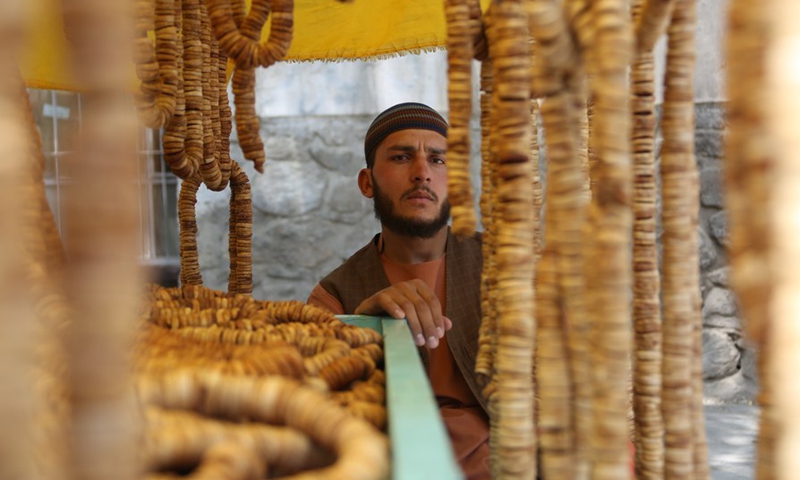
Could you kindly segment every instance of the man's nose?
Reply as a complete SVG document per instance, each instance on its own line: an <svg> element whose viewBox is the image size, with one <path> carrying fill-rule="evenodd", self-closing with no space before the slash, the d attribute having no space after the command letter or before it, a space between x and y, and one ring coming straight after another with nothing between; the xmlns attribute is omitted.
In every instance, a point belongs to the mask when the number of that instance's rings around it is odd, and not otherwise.
<svg viewBox="0 0 800 480"><path fill-rule="evenodd" d="M430 166L425 155L423 154L417 154L414 159L412 163L412 176L414 182L419 182L423 183L430 182L431 178L431 171Z"/></svg>

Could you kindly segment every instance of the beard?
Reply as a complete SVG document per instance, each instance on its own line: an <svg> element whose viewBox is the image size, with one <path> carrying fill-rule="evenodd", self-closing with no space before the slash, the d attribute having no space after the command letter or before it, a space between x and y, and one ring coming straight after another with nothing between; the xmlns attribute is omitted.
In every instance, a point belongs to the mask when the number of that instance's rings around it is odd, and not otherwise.
<svg viewBox="0 0 800 480"><path fill-rule="evenodd" d="M396 234L407 237L425 239L432 238L446 225L450 217L450 203L445 200L442 204L438 216L430 220L423 220L405 217L395 212L394 206L388 197L373 179L374 207L375 216L384 227ZM439 198L426 187L420 187L436 199ZM416 188L411 191L420 190Z"/></svg>

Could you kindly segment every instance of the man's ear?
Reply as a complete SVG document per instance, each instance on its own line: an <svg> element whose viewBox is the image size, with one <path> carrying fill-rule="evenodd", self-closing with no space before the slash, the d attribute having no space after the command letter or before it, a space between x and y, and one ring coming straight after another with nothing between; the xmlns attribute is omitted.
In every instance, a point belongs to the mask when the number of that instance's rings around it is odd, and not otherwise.
<svg viewBox="0 0 800 480"><path fill-rule="evenodd" d="M370 169L366 168L360 170L358 177L358 182L359 188L363 196L367 198L373 198L374 192L373 188L373 184L372 173Z"/></svg>

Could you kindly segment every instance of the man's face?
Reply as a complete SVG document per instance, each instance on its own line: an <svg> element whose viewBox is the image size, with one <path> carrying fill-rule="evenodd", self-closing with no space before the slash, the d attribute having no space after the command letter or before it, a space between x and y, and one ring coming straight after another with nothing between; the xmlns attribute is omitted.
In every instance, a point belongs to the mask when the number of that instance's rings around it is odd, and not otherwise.
<svg viewBox="0 0 800 480"><path fill-rule="evenodd" d="M447 169L445 157L448 140L434 131L410 129L393 133L386 137L377 148L370 181L366 185L362 185L362 193L374 199L375 214L384 227L396 233L411 237L430 238L446 226L450 212L450 207L447 201Z"/></svg>

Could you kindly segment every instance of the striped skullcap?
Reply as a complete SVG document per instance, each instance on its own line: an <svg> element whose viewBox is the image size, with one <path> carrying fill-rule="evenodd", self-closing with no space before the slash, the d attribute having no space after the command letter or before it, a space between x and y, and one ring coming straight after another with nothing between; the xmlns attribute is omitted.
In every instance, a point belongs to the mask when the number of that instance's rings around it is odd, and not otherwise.
<svg viewBox="0 0 800 480"><path fill-rule="evenodd" d="M448 124L440 114L430 107L420 103L408 102L392 106L378 115L370 125L365 138L365 155L369 167L371 157L379 144L388 136L395 132L408 129L422 129L434 131L447 138Z"/></svg>

